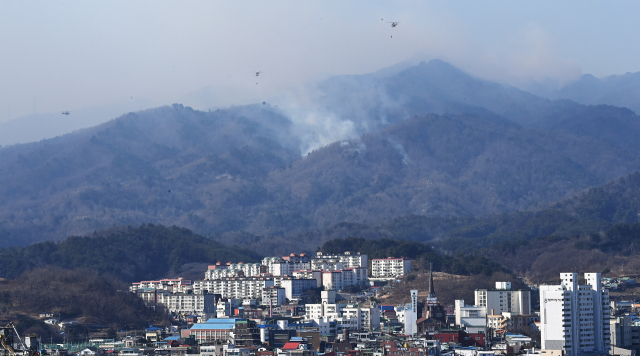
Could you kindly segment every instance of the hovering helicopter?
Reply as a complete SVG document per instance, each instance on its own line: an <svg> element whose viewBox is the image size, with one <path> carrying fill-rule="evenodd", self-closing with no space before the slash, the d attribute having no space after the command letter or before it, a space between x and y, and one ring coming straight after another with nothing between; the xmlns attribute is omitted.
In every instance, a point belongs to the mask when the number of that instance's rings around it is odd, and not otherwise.
<svg viewBox="0 0 640 356"><path fill-rule="evenodd" d="M260 75L261 71L259 71L255 73L255 75L256 77Z"/></svg>
<svg viewBox="0 0 640 356"><path fill-rule="evenodd" d="M391 23L391 27L394 28L401 22L389 22L387 23Z"/></svg>
<svg viewBox="0 0 640 356"><path fill-rule="evenodd" d="M70 115L70 112L69 111L65 111L61 113L64 115Z"/></svg>

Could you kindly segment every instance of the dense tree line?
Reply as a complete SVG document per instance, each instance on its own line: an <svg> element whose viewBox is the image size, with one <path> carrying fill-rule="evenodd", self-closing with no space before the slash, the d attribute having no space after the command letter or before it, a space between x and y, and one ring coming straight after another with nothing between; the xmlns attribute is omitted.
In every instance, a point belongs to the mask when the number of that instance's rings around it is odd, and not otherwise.
<svg viewBox="0 0 640 356"><path fill-rule="evenodd" d="M98 272L84 269L70 270L57 267L49 267L35 269L25 273L15 280L10 280L0 284L0 319L15 320L21 333L37 332L43 338L49 337L49 327L36 317L41 313L51 313L60 318L77 320L82 324L117 330L124 329L140 329L152 324L163 324L167 322L164 312L146 308L142 300L132 293L128 292L128 285L117 278L99 275ZM84 339L87 328L81 326L67 332ZM56 331L54 336L58 336Z"/></svg>
<svg viewBox="0 0 640 356"><path fill-rule="evenodd" d="M433 264L434 270L459 275L475 275L480 274L491 275L496 272L503 272L507 270L499 264L485 257L473 254L449 256L442 254L435 249L430 244L412 241L383 239L371 240L355 237L351 237L344 239L335 239L326 242L320 249L323 253L333 254L348 251L364 253L370 258L403 257L415 260L414 269L425 270L429 268L429 264Z"/></svg>
<svg viewBox="0 0 640 356"><path fill-rule="evenodd" d="M128 282L160 278L171 272L179 273L182 265L189 262L243 261L248 262L258 261L262 256L254 251L225 245L217 241L193 233L187 229L147 224L136 228L111 229L88 236L72 236L60 242L43 242L24 247L12 247L0 249L0 277L14 278L31 269L57 266L68 269L84 269L93 270L101 274L110 274Z"/></svg>

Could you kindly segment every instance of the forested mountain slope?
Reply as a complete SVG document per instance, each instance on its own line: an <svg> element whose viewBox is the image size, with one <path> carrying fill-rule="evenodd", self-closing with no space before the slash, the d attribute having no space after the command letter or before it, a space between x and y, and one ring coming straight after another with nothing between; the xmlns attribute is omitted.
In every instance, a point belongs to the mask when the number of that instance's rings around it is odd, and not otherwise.
<svg viewBox="0 0 640 356"><path fill-rule="evenodd" d="M338 221L364 222L396 216L412 214L431 216L467 216L543 207L588 187L600 184L639 168L637 157L630 152L589 137L582 137L562 132L525 129L491 118L468 115L450 116L429 115L407 120L357 140L338 142L316 151L284 170L270 174L269 187L275 189L282 185L290 188L292 201L299 204L295 211L308 211L314 222L321 226ZM289 207L281 206L279 211L287 211Z"/></svg>
<svg viewBox="0 0 640 356"><path fill-rule="evenodd" d="M304 135L300 135L301 122L293 122L279 109L263 104L203 112L179 105L131 113L94 128L35 143L0 148L0 240L6 247L85 234L114 225L138 225L147 223L182 226L220 239L267 241L260 237L291 236L309 233L340 223L368 224L409 215L433 218L457 218L543 208L589 187L596 186L640 169L638 117L627 109L603 106L589 107L566 101L550 101L519 90L474 78L440 60L405 69L355 77L336 77L323 83L324 96L317 98L319 107L333 110L341 120L350 120L364 131L360 138L331 143L300 158Z"/></svg>
<svg viewBox="0 0 640 356"><path fill-rule="evenodd" d="M260 183L273 169L284 167L300 157L298 152L280 145L278 137L286 131L290 121L272 110L244 108L206 113L175 105L126 115L94 128L31 144L10 146L0 150L0 238L4 245L20 245L36 241L64 238L69 235L82 234L113 225L159 222L171 225L200 226L202 219L193 213L203 209L221 209L229 200L241 205L251 201L265 199L265 192ZM254 112L253 116L267 121L271 129L247 118L245 112Z"/></svg>
<svg viewBox="0 0 640 356"><path fill-rule="evenodd" d="M0 260L4 261L0 268L0 278L15 278L27 271L40 268L58 267L68 269L84 269L116 277L128 283L143 280L151 280L163 278L170 273L180 273L183 264L199 262L205 263L226 262L257 262L262 259L263 255L248 249L230 246L196 234L184 228L170 227L149 224L134 228L128 227L107 229L87 236L72 236L60 242L47 241L24 247L0 248Z"/></svg>
<svg viewBox="0 0 640 356"><path fill-rule="evenodd" d="M379 128L417 114L433 113L440 114L482 114L490 111L522 126L565 131L576 134L597 138L623 148L640 149L640 142L632 136L640 131L640 118L631 110L604 105L594 106L583 105L567 100L549 100L515 88L476 78L442 60L432 60L401 71L393 71L385 75L378 73L355 76L341 76L330 78L318 86L323 95L316 100L328 111L353 121L363 132L372 127Z"/></svg>

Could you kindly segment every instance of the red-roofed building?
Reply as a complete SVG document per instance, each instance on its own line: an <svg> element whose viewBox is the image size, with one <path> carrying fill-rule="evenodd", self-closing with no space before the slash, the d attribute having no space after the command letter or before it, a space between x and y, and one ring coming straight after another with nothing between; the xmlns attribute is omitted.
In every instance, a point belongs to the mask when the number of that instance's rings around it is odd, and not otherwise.
<svg viewBox="0 0 640 356"><path fill-rule="evenodd" d="M453 343L460 344L466 347L473 347L471 346L484 347L485 345L485 335L478 333L468 333L462 330L439 330L434 335L434 339L439 341L443 343Z"/></svg>
<svg viewBox="0 0 640 356"><path fill-rule="evenodd" d="M299 348L300 344L301 343L295 342L288 342L283 346L282 350L295 350Z"/></svg>

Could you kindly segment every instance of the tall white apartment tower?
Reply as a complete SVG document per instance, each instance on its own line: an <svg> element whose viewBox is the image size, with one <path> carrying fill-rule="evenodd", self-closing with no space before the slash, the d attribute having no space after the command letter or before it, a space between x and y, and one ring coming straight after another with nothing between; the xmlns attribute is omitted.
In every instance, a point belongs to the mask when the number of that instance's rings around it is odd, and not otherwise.
<svg viewBox="0 0 640 356"><path fill-rule="evenodd" d="M578 285L578 273L560 273L561 285L554 285L540 286L540 308L542 349L549 350L564 350L565 356L576 356L580 353L586 352L607 353L610 345L610 329L609 299L608 290L602 290L600 273L584 273L586 285Z"/></svg>

